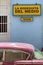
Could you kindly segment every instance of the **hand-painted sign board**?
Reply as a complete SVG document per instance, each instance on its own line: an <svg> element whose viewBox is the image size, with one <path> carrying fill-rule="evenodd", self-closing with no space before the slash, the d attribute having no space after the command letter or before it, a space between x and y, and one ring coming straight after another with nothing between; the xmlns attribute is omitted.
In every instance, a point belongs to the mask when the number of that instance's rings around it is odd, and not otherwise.
<svg viewBox="0 0 43 65"><path fill-rule="evenodd" d="M27 5L23 4L25 5L21 5L17 4L19 5L14 5L13 8L13 15L17 15L15 16L21 15L19 16L24 15L26 16L27 15L40 15L41 12L40 11L41 8L39 4L35 5L37 4L31 4Z"/></svg>
<svg viewBox="0 0 43 65"><path fill-rule="evenodd" d="M21 21L32 21L32 18L21 18Z"/></svg>

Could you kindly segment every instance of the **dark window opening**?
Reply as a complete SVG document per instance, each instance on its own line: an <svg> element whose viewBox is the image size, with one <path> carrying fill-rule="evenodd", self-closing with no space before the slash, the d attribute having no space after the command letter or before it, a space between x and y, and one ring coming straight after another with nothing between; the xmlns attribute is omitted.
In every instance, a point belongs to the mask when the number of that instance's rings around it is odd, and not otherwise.
<svg viewBox="0 0 43 65"><path fill-rule="evenodd" d="M3 52L1 50L0 55L0 61L2 61L3 57Z"/></svg>
<svg viewBox="0 0 43 65"><path fill-rule="evenodd" d="M0 16L0 33L5 32L7 32L7 16Z"/></svg>

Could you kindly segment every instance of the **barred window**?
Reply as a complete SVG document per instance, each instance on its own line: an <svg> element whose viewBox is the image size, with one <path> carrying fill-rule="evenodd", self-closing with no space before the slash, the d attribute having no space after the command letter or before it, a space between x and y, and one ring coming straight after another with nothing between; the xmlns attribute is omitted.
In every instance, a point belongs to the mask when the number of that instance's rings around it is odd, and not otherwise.
<svg viewBox="0 0 43 65"><path fill-rule="evenodd" d="M0 33L3 32L7 32L7 16L0 16Z"/></svg>

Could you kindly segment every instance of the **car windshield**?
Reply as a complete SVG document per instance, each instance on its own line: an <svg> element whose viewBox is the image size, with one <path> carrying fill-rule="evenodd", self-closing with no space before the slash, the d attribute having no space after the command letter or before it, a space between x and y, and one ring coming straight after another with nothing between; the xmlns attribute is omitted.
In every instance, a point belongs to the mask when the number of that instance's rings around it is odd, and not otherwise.
<svg viewBox="0 0 43 65"><path fill-rule="evenodd" d="M5 52L5 61L11 61L22 60L26 60L30 57L30 53L24 52L26 51L18 50L11 50L7 49ZM28 57L28 58L27 59L27 57Z"/></svg>
<svg viewBox="0 0 43 65"><path fill-rule="evenodd" d="M34 53L34 59L43 59L43 53L39 50L35 48Z"/></svg>

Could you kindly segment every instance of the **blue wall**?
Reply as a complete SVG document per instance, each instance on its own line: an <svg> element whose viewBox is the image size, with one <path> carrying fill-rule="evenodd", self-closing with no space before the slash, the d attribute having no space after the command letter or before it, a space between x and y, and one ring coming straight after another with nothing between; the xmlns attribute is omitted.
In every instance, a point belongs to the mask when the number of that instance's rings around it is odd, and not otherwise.
<svg viewBox="0 0 43 65"><path fill-rule="evenodd" d="M42 20L41 18L42 26L42 48L43 46L43 1L41 1L42 3Z"/></svg>
<svg viewBox="0 0 43 65"><path fill-rule="evenodd" d="M13 4L19 3L20 4L33 4L37 3L42 5L42 4L41 0L21 0L23 1L19 0L11 0L11 5L10 3L11 8L10 13L11 11L11 20L10 18L11 22L11 29L10 27L11 30L10 37L11 35L10 40L12 42L24 42L29 43L34 45L38 48L41 49L42 45L43 45L42 42L42 21L41 23L42 19L42 15L40 16L35 16L33 17L33 21L31 22L24 22L26 23L21 22L20 17L20 16L17 17L12 15L12 8Z"/></svg>

